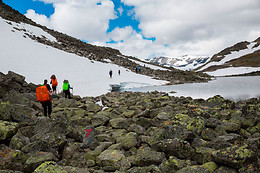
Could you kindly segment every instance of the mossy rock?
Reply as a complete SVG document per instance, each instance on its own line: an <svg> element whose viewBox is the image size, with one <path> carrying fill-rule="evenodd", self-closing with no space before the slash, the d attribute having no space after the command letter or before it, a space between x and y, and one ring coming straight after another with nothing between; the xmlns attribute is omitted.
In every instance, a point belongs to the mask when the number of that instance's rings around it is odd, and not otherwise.
<svg viewBox="0 0 260 173"><path fill-rule="evenodd" d="M11 116L13 111L12 107L9 101L7 102L1 102L0 105L0 119L3 120L9 121L11 120Z"/></svg>
<svg viewBox="0 0 260 173"><path fill-rule="evenodd" d="M48 162L43 163L38 167L34 170L34 173L47 173L45 172L52 173L67 173L67 171L56 163L57 162L50 161L46 161Z"/></svg>
<svg viewBox="0 0 260 173"><path fill-rule="evenodd" d="M195 134L200 135L203 129L205 129L205 120L201 117L193 117L195 118L191 118L187 123L187 126L186 126L188 130L190 130L194 132Z"/></svg>
<svg viewBox="0 0 260 173"><path fill-rule="evenodd" d="M26 157L23 152L22 152L19 150L15 150L8 147L3 144L1 144L0 147L0 170L9 170L22 171L23 173L24 167L24 163L26 159Z"/></svg>
<svg viewBox="0 0 260 173"><path fill-rule="evenodd" d="M219 150L213 152L212 155L215 162L221 165L225 165L238 169L244 166L254 162L256 159L256 153L253 151L249 149L247 144L241 146L237 145L234 145L234 146Z"/></svg>
<svg viewBox="0 0 260 173"><path fill-rule="evenodd" d="M188 115L184 114L178 114L174 115L174 122L173 123L177 125L187 125L188 121L191 119Z"/></svg>
<svg viewBox="0 0 260 173"><path fill-rule="evenodd" d="M111 119L109 122L112 127L116 129L127 129L129 126L129 120L126 118L113 118L115 119Z"/></svg>
<svg viewBox="0 0 260 173"><path fill-rule="evenodd" d="M97 164L102 167L105 167L111 171L120 170L124 170L129 169L131 165L130 165L122 151L116 150L106 150L102 152L96 159Z"/></svg>
<svg viewBox="0 0 260 173"><path fill-rule="evenodd" d="M99 112L92 117L91 122L94 127L98 126L102 126L106 124L109 120L110 119L109 117L111 113L109 112L103 111L101 111Z"/></svg>
<svg viewBox="0 0 260 173"><path fill-rule="evenodd" d="M195 153L193 157L193 159L197 161L200 164L202 164L213 161L212 153L215 151L214 149L205 147L196 147L195 149Z"/></svg>
<svg viewBox="0 0 260 173"><path fill-rule="evenodd" d="M194 165L196 166L188 166L176 172L179 173L203 173L201 172L206 173L210 173L210 171L206 168L204 166L198 165Z"/></svg>
<svg viewBox="0 0 260 173"><path fill-rule="evenodd" d="M25 171L28 172L32 172L39 166L43 163L47 161L58 161L58 159L52 154L54 153L46 152L37 152L35 153L34 153L26 160L25 165Z"/></svg>
<svg viewBox="0 0 260 173"><path fill-rule="evenodd" d="M211 172L209 173L213 173L215 169L216 170L218 168L217 164L214 162L206 162L208 163L204 163L203 166Z"/></svg>
<svg viewBox="0 0 260 173"><path fill-rule="evenodd" d="M12 138L10 142L10 147L18 150L21 150L24 146L29 144L30 143L30 139L27 137L23 135L22 134L20 131L20 129Z"/></svg>
<svg viewBox="0 0 260 173"><path fill-rule="evenodd" d="M194 151L194 150L187 141L184 141L180 139L177 138L173 139L167 139L159 141L151 147L157 151L158 151L166 153L166 157L173 156L177 157L181 159L185 159L193 155Z"/></svg>
<svg viewBox="0 0 260 173"><path fill-rule="evenodd" d="M18 129L19 124L14 122L4 121L0 120L0 141L7 140L5 139L10 139L11 137L15 135Z"/></svg>
<svg viewBox="0 0 260 173"><path fill-rule="evenodd" d="M134 116L135 115L135 111L133 110L126 110L128 111L124 111L122 115L127 118L130 118Z"/></svg>
<svg viewBox="0 0 260 173"><path fill-rule="evenodd" d="M216 133L213 129L209 128L207 128L201 132L201 138L205 140L211 141L215 139L218 135L217 132Z"/></svg>
<svg viewBox="0 0 260 173"><path fill-rule="evenodd" d="M165 158L165 154L163 152L159 152L151 150L151 148L147 147L140 149L137 150L136 155L132 156L134 157L133 165L138 166L148 166L152 164L157 165L161 164L162 162Z"/></svg>
<svg viewBox="0 0 260 173"><path fill-rule="evenodd" d="M85 110L88 110L86 111L96 113L102 110L102 107L100 105L90 102L86 102L85 106L86 106Z"/></svg>
<svg viewBox="0 0 260 173"><path fill-rule="evenodd" d="M152 165L150 166L138 167L134 167L128 170L127 169L127 173L160 173L161 171L158 166ZM120 172L115 172L118 173L122 173Z"/></svg>
<svg viewBox="0 0 260 173"><path fill-rule="evenodd" d="M138 139L137 141L138 136L137 134L133 132L130 132L128 133L123 136L116 138L117 143L121 143L123 146L123 148L128 149L134 147L136 147L138 144Z"/></svg>
<svg viewBox="0 0 260 173"><path fill-rule="evenodd" d="M188 160L182 160L177 158L173 156L170 156L168 160L165 161L159 166L161 171L164 172L173 172L181 169L185 167L190 166L192 165L192 161Z"/></svg>
<svg viewBox="0 0 260 173"><path fill-rule="evenodd" d="M238 132L241 128L240 124L235 123L231 122L225 122L227 123L222 123L224 124L220 125L220 129L221 128L227 132L229 133L233 133Z"/></svg>

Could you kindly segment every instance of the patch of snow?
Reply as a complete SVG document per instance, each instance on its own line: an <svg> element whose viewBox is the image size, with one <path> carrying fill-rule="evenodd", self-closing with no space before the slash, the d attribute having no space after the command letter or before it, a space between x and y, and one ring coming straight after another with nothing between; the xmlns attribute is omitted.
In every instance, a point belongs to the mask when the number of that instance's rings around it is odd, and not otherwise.
<svg viewBox="0 0 260 173"><path fill-rule="evenodd" d="M221 69L211 72L205 72L208 74L213 76L217 76L215 77L219 76L234 75L249 73L257 71L260 71L260 67L255 67L257 68L251 67L231 67L229 68Z"/></svg>
<svg viewBox="0 0 260 173"><path fill-rule="evenodd" d="M156 80L144 75L134 73L125 68L112 64L95 61L90 61L89 59L65 52L55 48L41 44L29 38L23 38L24 32L22 31L18 31L12 32L14 25L19 25L29 32L33 32L34 34L47 36L49 35L42 30L26 24L17 24L13 22L13 25L9 25L0 17L0 61L0 72L6 73L9 71L13 71L26 77L26 81L38 84L42 84L44 79L47 79L50 83L50 75L55 74L58 80L58 91L62 91L62 84L64 79L67 79L73 88L73 94L83 96L98 96L109 92L109 84L127 82L145 83L152 86L155 85L159 85L167 83L167 81ZM110 69L113 71L113 76L111 79L108 74ZM122 71L120 75L116 72L119 70Z"/></svg>

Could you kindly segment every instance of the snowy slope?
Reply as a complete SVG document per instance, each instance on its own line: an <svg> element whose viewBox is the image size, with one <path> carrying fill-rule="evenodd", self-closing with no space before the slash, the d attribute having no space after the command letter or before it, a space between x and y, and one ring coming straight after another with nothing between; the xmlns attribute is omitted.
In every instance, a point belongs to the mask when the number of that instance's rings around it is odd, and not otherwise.
<svg viewBox="0 0 260 173"><path fill-rule="evenodd" d="M217 62L216 61L210 62L198 70L198 71L202 71L204 70L207 74L214 76L218 76L235 75L249 73L257 71L260 71L260 67L233 67L231 66L227 68L217 69L213 71L205 71L208 68L214 66L220 66L230 61L241 57L255 52L255 51L260 49L260 48L255 46L256 44L255 42L251 42L247 47L249 48L243 50L237 51L232 51L231 54L225 55L224 58Z"/></svg>
<svg viewBox="0 0 260 173"><path fill-rule="evenodd" d="M133 87L137 84L138 86L143 85L160 85L168 82L165 81L160 81L152 79L149 77L131 72L126 69L110 63L103 63L95 61L91 61L85 58L56 49L52 47L41 44L29 38L28 35L35 35L42 38L43 36L52 41L56 41L56 39L47 33L40 29L31 25L14 23L15 22L10 22L0 18L0 71L6 73L9 71L13 71L26 77L26 81L38 84L43 83L44 78L50 80L50 76L54 74L56 75L59 83L58 90L61 90L62 81L67 78L74 89L74 94L82 96L97 96L108 92L110 88L109 84L119 83L124 82L126 88L128 83ZM110 79L108 73L111 68L114 72L112 80ZM120 68L121 74L120 76L116 73Z"/></svg>
<svg viewBox="0 0 260 173"><path fill-rule="evenodd" d="M177 57L161 57L163 56L158 57L154 57L147 61L149 61L149 62L165 66L172 67L182 70L192 70L199 67L200 66L206 63L209 59L209 57L205 56L199 56L183 55L185 56Z"/></svg>

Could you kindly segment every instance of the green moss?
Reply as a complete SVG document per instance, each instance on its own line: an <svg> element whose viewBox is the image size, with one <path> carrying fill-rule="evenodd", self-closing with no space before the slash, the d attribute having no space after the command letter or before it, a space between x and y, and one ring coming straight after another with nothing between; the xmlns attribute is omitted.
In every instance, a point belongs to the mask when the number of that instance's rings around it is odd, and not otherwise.
<svg viewBox="0 0 260 173"><path fill-rule="evenodd" d="M203 119L199 117L195 117L197 118L192 118L188 121L187 125L188 123L187 128L189 130L191 130L197 134L200 134L204 127L205 127L205 123Z"/></svg>
<svg viewBox="0 0 260 173"><path fill-rule="evenodd" d="M217 169L218 166L217 165L215 162L209 162L202 165L210 171L210 173L213 173L215 169Z"/></svg>
<svg viewBox="0 0 260 173"><path fill-rule="evenodd" d="M49 162L46 162L42 164L37 168L36 168L34 172L37 173L42 173L46 172L51 173L58 173L56 172L63 173L67 173L67 171L66 171L60 166L56 163L52 161L47 161Z"/></svg>

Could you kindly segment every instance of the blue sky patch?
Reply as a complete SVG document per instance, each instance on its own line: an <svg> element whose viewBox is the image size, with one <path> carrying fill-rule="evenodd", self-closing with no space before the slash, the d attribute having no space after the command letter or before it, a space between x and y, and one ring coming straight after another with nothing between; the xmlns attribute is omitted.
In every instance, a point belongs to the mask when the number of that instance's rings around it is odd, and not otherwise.
<svg viewBox="0 0 260 173"><path fill-rule="evenodd" d="M26 14L27 10L32 9L36 12L36 13L45 15L49 18L54 12L54 6L53 8L52 4L45 4L45 3L41 1L25 0L3 0L4 3L10 6L14 9L18 11L23 14Z"/></svg>

